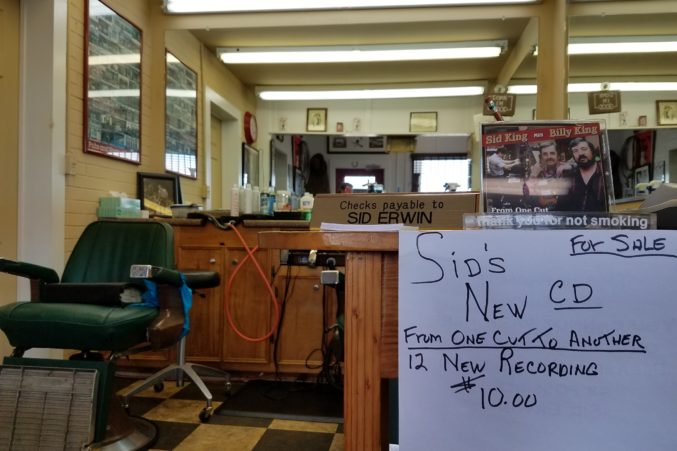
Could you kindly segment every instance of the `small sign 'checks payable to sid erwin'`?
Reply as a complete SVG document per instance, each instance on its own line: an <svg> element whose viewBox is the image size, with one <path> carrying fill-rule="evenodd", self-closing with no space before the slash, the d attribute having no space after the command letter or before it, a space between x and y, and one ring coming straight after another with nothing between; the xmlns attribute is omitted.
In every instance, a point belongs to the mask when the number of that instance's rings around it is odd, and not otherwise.
<svg viewBox="0 0 677 451"><path fill-rule="evenodd" d="M479 192L465 192L463 193L438 193L430 194L412 193L390 194L320 194L316 196L310 225L310 229L319 229L322 223L327 223L357 225L402 224L409 226L417 226L422 229L461 229L463 225L463 214L477 212L479 205Z"/></svg>

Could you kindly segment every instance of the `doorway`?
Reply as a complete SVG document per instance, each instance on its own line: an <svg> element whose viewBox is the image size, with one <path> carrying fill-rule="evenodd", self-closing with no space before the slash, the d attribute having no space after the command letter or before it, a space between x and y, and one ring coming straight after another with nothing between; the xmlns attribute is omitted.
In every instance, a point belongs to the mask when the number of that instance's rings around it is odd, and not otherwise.
<svg viewBox="0 0 677 451"><path fill-rule="evenodd" d="M342 183L350 183L353 187L353 193L363 193L370 192L370 187L377 185L383 186L384 182L384 169L380 168L370 169L337 168L335 171L335 182L336 180L335 192L339 192L339 188Z"/></svg>

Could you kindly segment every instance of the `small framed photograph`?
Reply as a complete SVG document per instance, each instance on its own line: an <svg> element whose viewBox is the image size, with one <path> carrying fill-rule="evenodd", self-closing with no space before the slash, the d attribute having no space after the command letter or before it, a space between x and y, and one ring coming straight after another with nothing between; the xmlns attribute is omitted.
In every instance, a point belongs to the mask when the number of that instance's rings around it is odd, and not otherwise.
<svg viewBox="0 0 677 451"><path fill-rule="evenodd" d="M307 108L307 118L306 131L311 132L327 132L327 108Z"/></svg>
<svg viewBox="0 0 677 451"><path fill-rule="evenodd" d="M137 196L140 200L140 206L142 210L149 210L152 215L172 216L171 205L182 203L182 199L178 174L151 173L141 172L137 172Z"/></svg>
<svg viewBox="0 0 677 451"><path fill-rule="evenodd" d="M410 122L409 131L413 133L422 132L437 132L437 112L411 112L410 115Z"/></svg>
<svg viewBox="0 0 677 451"><path fill-rule="evenodd" d="M646 193L646 185L639 185L642 184L648 184L650 181L650 171L648 165L644 165L635 169L634 174L635 196Z"/></svg>
<svg viewBox="0 0 677 451"><path fill-rule="evenodd" d="M657 125L677 125L677 100L656 100L657 112Z"/></svg>

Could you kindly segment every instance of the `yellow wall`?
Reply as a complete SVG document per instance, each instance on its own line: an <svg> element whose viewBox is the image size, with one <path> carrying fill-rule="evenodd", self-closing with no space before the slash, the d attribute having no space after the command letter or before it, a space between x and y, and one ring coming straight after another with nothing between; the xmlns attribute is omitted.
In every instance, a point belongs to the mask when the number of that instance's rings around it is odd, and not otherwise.
<svg viewBox="0 0 677 451"><path fill-rule="evenodd" d="M132 197L136 197L136 175L138 171L164 173L165 49L169 50L178 58L198 74L198 180L181 177L181 186L184 202L205 203L200 196L201 188L205 183L203 96L205 86L209 86L241 111L254 111L256 107L255 95L225 68L209 50L205 48L188 31L165 31L165 17L160 10L160 1L104 0L106 4L140 28L143 34L142 70L141 164L137 165L83 152L83 135L84 131L83 100L85 23L84 16L85 0L69 0L68 61L68 109L67 150L72 174L66 177L66 239L65 248L68 256L84 227L96 218L95 213L99 197L106 195L110 191L124 192ZM234 155L223 158L238 158Z"/></svg>
<svg viewBox="0 0 677 451"><path fill-rule="evenodd" d="M0 217L0 257L15 259L17 255L18 186L18 144L19 78L19 0L0 0L0 97L2 104L0 111L0 152L2 164L0 164L0 206L2 213ZM16 277L0 274L0 304L12 303L16 298ZM0 355L9 355L10 348L4 334L0 334Z"/></svg>

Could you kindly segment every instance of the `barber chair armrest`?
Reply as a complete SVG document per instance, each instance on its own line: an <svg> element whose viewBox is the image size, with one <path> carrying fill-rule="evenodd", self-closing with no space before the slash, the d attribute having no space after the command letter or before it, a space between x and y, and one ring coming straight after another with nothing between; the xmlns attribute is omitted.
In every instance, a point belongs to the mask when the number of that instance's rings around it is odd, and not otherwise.
<svg viewBox="0 0 677 451"><path fill-rule="evenodd" d="M219 272L196 269L184 269L180 271L184 275L186 283L190 289L194 289L211 288L219 286L221 282Z"/></svg>
<svg viewBox="0 0 677 451"><path fill-rule="evenodd" d="M30 263L10 260L4 258L0 258L0 272L2 272L31 279L37 279L45 283L59 283L59 276L53 269L46 267Z"/></svg>
<svg viewBox="0 0 677 451"><path fill-rule="evenodd" d="M128 289L137 289L139 294L145 290L143 286L125 282L119 282L115 283L70 283L48 284L43 285L40 289L40 302L50 302L55 303L62 302L106 306L119 306L123 305L122 298L123 293Z"/></svg>

